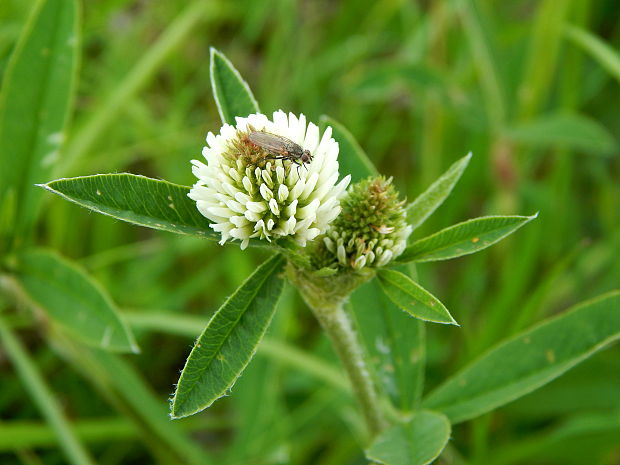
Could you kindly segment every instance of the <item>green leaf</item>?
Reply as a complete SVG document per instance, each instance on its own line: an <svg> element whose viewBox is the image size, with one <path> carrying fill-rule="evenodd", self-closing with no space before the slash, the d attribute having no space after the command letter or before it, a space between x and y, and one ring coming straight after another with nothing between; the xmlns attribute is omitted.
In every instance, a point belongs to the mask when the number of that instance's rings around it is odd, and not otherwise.
<svg viewBox="0 0 620 465"><path fill-rule="evenodd" d="M547 432L530 434L520 440L512 441L503 446L494 447L491 456L488 460L489 465L501 465L533 463L541 459L541 455L546 451L555 451L561 448L565 448L566 444L570 443L574 445L582 438L593 437L599 438L603 435L610 435L617 438L620 433L620 410L606 409L605 411L592 413L581 413L562 420L561 424ZM617 398L617 382L615 388ZM613 438L611 442L617 443Z"/></svg>
<svg viewBox="0 0 620 465"><path fill-rule="evenodd" d="M367 450L366 455L368 459L383 465L425 465L430 463L439 456L445 447L450 437L451 427L447 418L441 413L423 410L414 413L406 423L394 426L381 433Z"/></svg>
<svg viewBox="0 0 620 465"><path fill-rule="evenodd" d="M395 304L410 315L425 321L448 324L457 324L443 304L435 297L406 275L398 271L386 269L379 269L377 272L377 277L382 288L386 296Z"/></svg>
<svg viewBox="0 0 620 465"><path fill-rule="evenodd" d="M258 355L262 355L315 378L337 390L350 393L350 384L340 369L331 363L289 344L265 337L258 347ZM160 331L165 334L180 335L190 337L197 337L200 333L200 328L206 326L208 320L204 317L174 313L144 312L134 313L125 313L126 319L131 326L140 330Z"/></svg>
<svg viewBox="0 0 620 465"><path fill-rule="evenodd" d="M617 50L604 41L587 30L572 26L566 26L565 30L566 36L586 51L604 68L620 83L620 55Z"/></svg>
<svg viewBox="0 0 620 465"><path fill-rule="evenodd" d="M464 36L471 51L472 64L476 69L489 123L493 128L502 127L506 119L506 84L502 77L502 66L500 53L495 46L494 33L493 29L489 27L490 19L487 15L488 11L476 2L459 1L454 3L455 9L463 26Z"/></svg>
<svg viewBox="0 0 620 465"><path fill-rule="evenodd" d="M460 178L471 158L471 152L469 154L457 161L439 178L424 192L417 197L414 201L407 206L407 221L414 229L421 225L446 199Z"/></svg>
<svg viewBox="0 0 620 465"><path fill-rule="evenodd" d="M104 174L99 175L60 179L40 186L68 200L84 207L114 218L142 226L182 234L194 235L218 241L220 236L209 227L210 221L199 213L194 201L187 197L191 188L132 174Z"/></svg>
<svg viewBox="0 0 620 465"><path fill-rule="evenodd" d="M18 256L17 277L27 295L55 321L71 332L75 337L90 345L112 351L137 353L139 350L129 329L123 321L111 299L97 283L76 265L50 251L40 249L26 250Z"/></svg>
<svg viewBox="0 0 620 465"><path fill-rule="evenodd" d="M615 291L593 300L582 303L562 315L549 319L541 324L508 340L481 357L452 377L431 393L423 403L425 407L442 411L455 423L473 418L518 398L548 383L610 343L620 338L620 291Z"/></svg>
<svg viewBox="0 0 620 465"><path fill-rule="evenodd" d="M450 259L474 253L484 249L494 244L537 217L536 213L532 216L490 216L473 219L454 225L415 242L407 248L396 260L401 263L412 262L424 262Z"/></svg>
<svg viewBox="0 0 620 465"><path fill-rule="evenodd" d="M607 128L597 121L584 115L563 113L559 114L546 115L511 128L507 128L504 134L506 138L519 143L539 147L550 147L563 146L567 148L586 152L607 154L614 151L617 145L613 136Z"/></svg>
<svg viewBox="0 0 620 465"><path fill-rule="evenodd" d="M88 374L87 379L99 382L99 389L103 391L106 397L113 399L113 404L122 406L122 413L133 421L136 427L138 427L146 445L152 447L155 442L174 457L163 463L178 463L192 465L209 465L215 463L208 452L195 441L184 431L183 424L170 421L164 397L158 393L153 392L151 379L145 379L139 371L126 359L118 355L98 350L76 351L74 346L72 350L75 364L80 371Z"/></svg>
<svg viewBox="0 0 620 465"><path fill-rule="evenodd" d="M275 255L258 268L227 300L214 315L197 341L187 360L180 377L171 407L171 415L174 419L191 415L207 408L216 400L225 394L232 386L250 361L274 314L277 302L283 288L283 282L279 275L284 259L279 255Z"/></svg>
<svg viewBox="0 0 620 465"><path fill-rule="evenodd" d="M323 129L327 126L331 126L333 131L332 135L339 145L339 154L338 158L339 166L339 170L341 178L349 174L351 175L351 184L371 176L377 176L378 172L376 168L350 132L340 123L328 116L324 115L320 117L320 122Z"/></svg>
<svg viewBox="0 0 620 465"><path fill-rule="evenodd" d="M210 48L211 56L210 73L213 93L222 122L235 125L235 116L245 117L250 114L259 112L259 106L246 82L228 59L220 52L214 48Z"/></svg>
<svg viewBox="0 0 620 465"><path fill-rule="evenodd" d="M58 157L60 148L65 136L64 131L75 86L79 39L77 6L75 0L40 0L36 5L12 55L4 78L0 100L0 206L6 206L8 196L13 197L17 203L12 209L16 217L2 220L3 224L10 224L12 231L0 231L0 243L3 235L13 236L18 239L27 234L36 218L42 193L33 187L34 183L46 181Z"/></svg>
<svg viewBox="0 0 620 465"><path fill-rule="evenodd" d="M359 99L384 102L395 95L401 95L405 91L412 88L421 92L427 92L431 91L440 92L449 85L446 75L440 70L426 64L403 62L394 62L394 59L389 59L381 63L372 62L360 72L358 80L354 82L349 90Z"/></svg>
<svg viewBox="0 0 620 465"><path fill-rule="evenodd" d="M424 323L416 318L412 318L393 303L384 293L376 280L372 280L357 288L350 298L350 303L360 337L376 374L376 378L397 408L404 411L411 411L419 399L423 386L424 377L425 345ZM401 268L409 268L409 264Z"/></svg>
<svg viewBox="0 0 620 465"><path fill-rule="evenodd" d="M62 407L46 382L43 376L19 340L0 317L0 342L2 343L3 353L14 365L22 381L23 385L49 424L53 429L60 447L66 455L68 463L75 465L90 465L94 463L88 452L77 438L71 424L62 411Z"/></svg>

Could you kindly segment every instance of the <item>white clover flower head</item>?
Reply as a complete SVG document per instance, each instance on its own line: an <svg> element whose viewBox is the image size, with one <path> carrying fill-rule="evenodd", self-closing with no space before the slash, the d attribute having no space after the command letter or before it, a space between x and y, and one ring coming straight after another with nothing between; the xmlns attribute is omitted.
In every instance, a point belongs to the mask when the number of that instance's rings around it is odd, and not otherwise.
<svg viewBox="0 0 620 465"><path fill-rule="evenodd" d="M406 247L408 238L412 231L411 225L407 224L404 202L399 200L398 195L389 178L377 177L367 179L354 184L341 200L342 211L338 218L331 224L318 246L313 260L315 269L328 268L343 270L360 270L364 268L375 268L384 266L400 255Z"/></svg>
<svg viewBox="0 0 620 465"><path fill-rule="evenodd" d="M307 122L304 115L285 114L282 110L274 112L272 120L260 113L236 118L236 127L225 123L217 136L209 132L202 153L207 163L192 159L194 174L198 179L188 195L194 200L200 213L213 222L210 227L221 234L220 245L231 239L240 239L242 249L246 248L252 238L271 241L288 236L302 246L326 231L327 227L340 213L339 199L350 182L350 175L338 182L338 144L331 136L332 130L327 126L321 138L317 125ZM311 159L304 163L293 157L283 157L251 142L249 135L256 131L286 138L311 153Z"/></svg>

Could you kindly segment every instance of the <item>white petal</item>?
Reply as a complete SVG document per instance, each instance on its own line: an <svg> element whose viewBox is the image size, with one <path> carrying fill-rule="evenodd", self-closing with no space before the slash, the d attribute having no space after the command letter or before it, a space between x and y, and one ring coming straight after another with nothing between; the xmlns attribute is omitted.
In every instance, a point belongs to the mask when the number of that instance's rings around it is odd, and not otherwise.
<svg viewBox="0 0 620 465"><path fill-rule="evenodd" d="M271 211L274 215L279 216L280 213L279 208L277 201L273 198L269 201L269 207Z"/></svg>
<svg viewBox="0 0 620 465"><path fill-rule="evenodd" d="M246 176L244 176L242 182L243 185L247 192L249 193L253 192L254 189L252 183L248 177Z"/></svg>
<svg viewBox="0 0 620 465"><path fill-rule="evenodd" d="M393 254L391 250L385 250L381 255L377 261L377 262L376 266L379 267L383 266L389 262L392 258Z"/></svg>
<svg viewBox="0 0 620 465"><path fill-rule="evenodd" d="M305 186L305 182L303 180L299 180L293 187L290 193L290 197L293 199L298 199L303 191Z"/></svg>
<svg viewBox="0 0 620 465"><path fill-rule="evenodd" d="M300 114L297 129L293 135L292 140L298 144L304 146L305 135L306 131L306 118L304 114Z"/></svg>
<svg viewBox="0 0 620 465"><path fill-rule="evenodd" d="M296 216L298 218L303 219L311 217L314 219L316 217L318 206L319 208L320 202L317 198L309 204L303 207L298 209Z"/></svg>
<svg viewBox="0 0 620 465"><path fill-rule="evenodd" d="M284 182L285 176L285 172L284 168L280 165L278 166L276 166L276 175L278 183L283 184Z"/></svg>
<svg viewBox="0 0 620 465"><path fill-rule="evenodd" d="M299 198L304 199L308 198L314 189L318 181L319 177L318 173L313 173L306 182L306 184L303 191L299 196Z"/></svg>
<svg viewBox="0 0 620 465"><path fill-rule="evenodd" d="M337 257L340 264L345 265L346 265L346 251L343 245L339 245L337 248Z"/></svg>
<svg viewBox="0 0 620 465"><path fill-rule="evenodd" d="M228 218L234 214L229 208L225 207L209 207L208 210L211 214L219 217Z"/></svg>
<svg viewBox="0 0 620 465"><path fill-rule="evenodd" d="M255 202L251 201L246 203L246 208L250 211L252 211L258 213L264 212L267 208L267 206L265 202Z"/></svg>
<svg viewBox="0 0 620 465"><path fill-rule="evenodd" d="M236 200L239 202L244 204L251 201L251 199L248 195L241 192L236 192L234 195L235 200Z"/></svg>
<svg viewBox="0 0 620 465"><path fill-rule="evenodd" d="M306 237L308 241L310 241L316 238L321 232L321 230L317 228L311 228L307 230Z"/></svg>
<svg viewBox="0 0 620 465"><path fill-rule="evenodd" d="M330 252L334 253L335 251L335 246L333 241L329 237L325 237L324 236L323 241L326 247Z"/></svg>
<svg viewBox="0 0 620 465"><path fill-rule="evenodd" d="M268 188L266 184L261 184L259 190L262 197L267 201L271 200L273 197L273 192Z"/></svg>
<svg viewBox="0 0 620 465"><path fill-rule="evenodd" d="M238 227L242 227L248 224L250 224L249 223L248 219L244 216L231 216L230 221L234 226Z"/></svg>
<svg viewBox="0 0 620 465"><path fill-rule="evenodd" d="M299 200L295 199L286 207L285 211L286 215L290 216L294 216L296 214L297 210L298 201Z"/></svg>
<svg viewBox="0 0 620 465"><path fill-rule="evenodd" d="M336 185L332 193L332 195L338 197L345 191L351 180L351 175L347 175Z"/></svg>
<svg viewBox="0 0 620 465"><path fill-rule="evenodd" d="M325 181L319 186L317 188L313 193L313 197L319 199L323 199L328 192L330 192L338 178L338 172L334 172L330 177L330 178Z"/></svg>
<svg viewBox="0 0 620 465"><path fill-rule="evenodd" d="M251 222L256 222L261 220L262 216L260 213L257 213L250 210L246 210L244 214L245 217Z"/></svg>
<svg viewBox="0 0 620 465"><path fill-rule="evenodd" d="M313 155L318 145L319 139L319 129L314 123L310 122L308 125L306 134L305 139L303 143L303 147L311 152Z"/></svg>
<svg viewBox="0 0 620 465"><path fill-rule="evenodd" d="M264 170L263 169L261 174L264 181L269 187L273 187L273 181L269 172L270 167L270 163L267 163L267 169Z"/></svg>
<svg viewBox="0 0 620 465"><path fill-rule="evenodd" d="M352 267L355 269L360 269L364 267L367 259L365 255L361 255L363 256L359 256L352 264Z"/></svg>
<svg viewBox="0 0 620 465"><path fill-rule="evenodd" d="M294 233L294 229L296 225L296 219L294 216L290 216L288 220L286 222L284 226L284 230L289 234L293 234Z"/></svg>
<svg viewBox="0 0 620 465"><path fill-rule="evenodd" d="M278 201L283 202L288 198L289 194L289 190L288 188L285 184L281 184L278 189Z"/></svg>
<svg viewBox="0 0 620 465"><path fill-rule="evenodd" d="M297 116L292 113L289 112L288 119L288 133L284 135L290 139L297 143L296 135L298 131L299 121L297 117Z"/></svg>
<svg viewBox="0 0 620 465"><path fill-rule="evenodd" d="M232 211L238 213L244 213L245 209L243 205L236 201L235 200L229 199L230 200L226 201L226 206Z"/></svg>
<svg viewBox="0 0 620 465"><path fill-rule="evenodd" d="M288 122L287 115L281 110L279 110L273 113L273 124L279 129L283 131L287 130L289 125Z"/></svg>

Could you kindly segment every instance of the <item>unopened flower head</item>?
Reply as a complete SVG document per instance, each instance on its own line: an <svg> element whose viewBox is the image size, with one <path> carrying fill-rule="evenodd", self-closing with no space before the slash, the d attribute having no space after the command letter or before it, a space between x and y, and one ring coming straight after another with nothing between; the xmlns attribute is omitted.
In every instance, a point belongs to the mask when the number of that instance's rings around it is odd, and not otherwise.
<svg viewBox="0 0 620 465"><path fill-rule="evenodd" d="M338 218L332 223L318 246L313 262L315 268L350 269L359 270L365 267L379 267L384 266L403 252L412 229L406 222L406 213L403 201L399 200L397 192L389 179L381 177L367 179L354 184L340 202L342 211Z"/></svg>
<svg viewBox="0 0 620 465"><path fill-rule="evenodd" d="M327 127L321 138L317 125L307 122L304 115L297 116L277 110L270 121L264 114L253 114L243 118L236 117L236 126L225 124L218 135L209 132L203 152L207 164L193 159L193 172L199 180L190 191L189 197L196 201L198 211L212 222L211 227L221 234L221 244L232 238L241 240L241 248L246 248L251 238L263 239L269 241L288 236L302 246L326 231L328 226L340 213L339 198L346 188L350 180L348 175L338 183L338 144L331 136L331 128ZM296 158L279 155L259 144L253 143L249 136L257 132L285 138L311 154L311 158L304 163Z"/></svg>

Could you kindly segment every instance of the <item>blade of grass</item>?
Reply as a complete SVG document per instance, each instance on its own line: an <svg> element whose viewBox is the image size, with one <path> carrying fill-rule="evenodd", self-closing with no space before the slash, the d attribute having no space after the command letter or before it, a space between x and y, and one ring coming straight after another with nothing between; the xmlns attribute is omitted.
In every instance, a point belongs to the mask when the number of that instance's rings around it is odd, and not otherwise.
<svg viewBox="0 0 620 465"><path fill-rule="evenodd" d="M520 120L526 120L533 116L546 102L549 96L549 89L556 70L562 36L562 27L570 6L571 0L544 0L536 10L536 16L529 46L528 56L526 60L524 73L519 91L520 104L519 114Z"/></svg>
<svg viewBox="0 0 620 465"><path fill-rule="evenodd" d="M331 386L341 391L350 392L350 385L339 369L328 362L307 353L289 344L266 337L259 344L257 354L276 360L284 364L313 376ZM149 330L193 338L197 337L208 322L209 318L178 314L166 313L125 312L124 316L129 325L137 330Z"/></svg>
<svg viewBox="0 0 620 465"><path fill-rule="evenodd" d="M44 422L15 420L16 421L3 422L0 426L0 452L6 452L18 449L47 448L57 448L56 436L53 428ZM77 437L85 443L102 443L119 440L139 439L140 431L136 424L126 418L120 417L101 417L93 419L74 420L72 427ZM220 418L203 418L191 419L180 426L184 429L190 431L225 430L234 426L224 421Z"/></svg>
<svg viewBox="0 0 620 465"><path fill-rule="evenodd" d="M134 423L140 430L145 444L155 452L163 451L168 460L195 465L207 465L212 463L210 456L202 448L187 437L179 426L182 422L171 422L168 416L165 396L158 397L147 384L133 366L123 358L101 350L86 348L56 334L53 342L62 346L63 352L80 372L103 393L110 403Z"/></svg>
<svg viewBox="0 0 620 465"><path fill-rule="evenodd" d="M609 432L620 432L620 410L610 412L590 413L576 415L568 419L558 426L542 434L538 433L530 435L524 439L515 441L503 446L496 446L491 458L486 463L490 465L510 465L529 462L540 458L540 454L546 450L558 448L566 441L573 441L583 436L600 435Z"/></svg>
<svg viewBox="0 0 620 465"><path fill-rule="evenodd" d="M612 76L620 82L620 56L617 51L605 42L590 32L581 28L569 25L564 28L564 33L567 38L580 47L599 63Z"/></svg>
<svg viewBox="0 0 620 465"><path fill-rule="evenodd" d="M463 22L465 34L475 59L473 60L477 67L486 105L487 114L492 127L496 129L501 129L506 120L505 93L498 71L497 61L491 46L492 42L483 25L481 14L474 0L458 0L456 4Z"/></svg>
<svg viewBox="0 0 620 465"><path fill-rule="evenodd" d="M102 102L100 107L92 112L69 143L58 171L64 173L69 172L73 164L90 150L99 137L103 135L105 130L123 108L125 103L141 89L162 65L165 61L183 42L203 18L207 17L209 12L213 10L213 2L198 0L188 5L175 19L143 56L141 60L128 72L126 76Z"/></svg>
<svg viewBox="0 0 620 465"><path fill-rule="evenodd" d="M43 377L19 340L5 324L0 316L0 338L6 354L14 365L26 389L41 412L55 432L59 444L71 464L78 465L93 465L94 462L85 448L79 441L67 419L64 415L60 404L46 383Z"/></svg>
<svg viewBox="0 0 620 465"><path fill-rule="evenodd" d="M35 3L30 17L21 35L7 67L0 96L0 217L0 236L9 235L9 239L14 238L17 245L29 236L39 209L42 194L32 187L34 183L46 181L58 157L73 97L77 73L79 34L79 19L78 5L75 0L42 0ZM0 237L0 247L4 249L6 240Z"/></svg>

